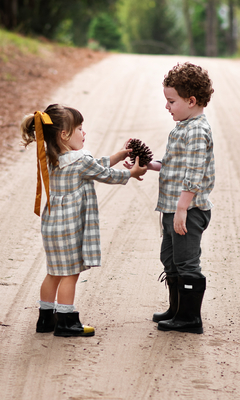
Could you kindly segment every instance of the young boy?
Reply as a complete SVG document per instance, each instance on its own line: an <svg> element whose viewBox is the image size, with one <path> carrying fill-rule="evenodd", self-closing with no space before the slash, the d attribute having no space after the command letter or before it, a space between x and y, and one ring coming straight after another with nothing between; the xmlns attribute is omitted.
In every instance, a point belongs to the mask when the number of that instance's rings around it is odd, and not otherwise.
<svg viewBox="0 0 240 400"><path fill-rule="evenodd" d="M202 323L200 311L203 297L206 286L206 278L201 272L200 261L201 249L200 245L202 233L207 227L210 221L212 204L208 197L214 186L215 175L212 134L211 129L204 113L204 109L207 105L214 91L207 72L199 66L187 62L182 65L178 64L166 75L163 82L164 92L167 101L166 108L171 114L174 121L179 121L170 133L165 154L161 162L152 162L148 165L148 169L159 171L159 196L156 210L162 213L163 236L160 259L163 264L169 291L169 309L164 313L155 313L152 320L158 323L158 329L165 331L178 331L196 333L203 333Z"/></svg>

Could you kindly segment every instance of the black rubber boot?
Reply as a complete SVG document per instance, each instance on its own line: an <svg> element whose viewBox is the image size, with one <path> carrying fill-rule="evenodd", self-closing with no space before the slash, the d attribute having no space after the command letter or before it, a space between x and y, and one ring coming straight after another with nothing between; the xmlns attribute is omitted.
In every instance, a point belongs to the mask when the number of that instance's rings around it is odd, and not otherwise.
<svg viewBox="0 0 240 400"><path fill-rule="evenodd" d="M79 318L79 314L78 312L74 312L72 313L56 313L56 323L54 332L54 336L70 337L71 336L93 336L95 335L95 331L93 327L87 326L83 326L80 321Z"/></svg>
<svg viewBox="0 0 240 400"><path fill-rule="evenodd" d="M41 333L45 333L54 331L55 323L55 316L54 311L56 311L52 309L44 310L40 308L39 311L39 318L37 322L36 328L36 332Z"/></svg>
<svg viewBox="0 0 240 400"><path fill-rule="evenodd" d="M177 314L173 318L169 320L161 321L158 324L158 329L165 331L176 331L194 333L200 334L203 333L201 314L200 315L202 301L206 287L206 278L193 279L191 278L184 278L178 277L179 304Z"/></svg>
<svg viewBox="0 0 240 400"><path fill-rule="evenodd" d="M162 313L154 313L153 316L152 320L155 322L172 319L176 313L177 312L178 304L178 277L174 277L166 276L166 281L168 286L169 292L169 308L166 312Z"/></svg>

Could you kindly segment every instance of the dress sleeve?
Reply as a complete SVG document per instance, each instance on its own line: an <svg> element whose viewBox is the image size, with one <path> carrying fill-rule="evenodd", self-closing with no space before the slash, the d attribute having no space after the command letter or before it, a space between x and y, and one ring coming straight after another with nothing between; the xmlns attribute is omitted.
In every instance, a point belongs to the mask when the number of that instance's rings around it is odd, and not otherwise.
<svg viewBox="0 0 240 400"><path fill-rule="evenodd" d="M108 184L126 184L130 177L130 171L122 169L115 169L110 167L110 157L103 157L100 159L94 159L92 156L88 155L83 157L81 161L82 161L80 172L82 179L88 180L94 180Z"/></svg>
<svg viewBox="0 0 240 400"><path fill-rule="evenodd" d="M104 167L110 167L110 157L108 156L103 156L105 157L97 158L95 160L96 162Z"/></svg>
<svg viewBox="0 0 240 400"><path fill-rule="evenodd" d="M188 133L186 140L186 169L185 176L183 180L183 191L190 191L194 193L198 192L201 188L207 162L209 145L210 141L210 137L209 133L200 126L194 126Z"/></svg>

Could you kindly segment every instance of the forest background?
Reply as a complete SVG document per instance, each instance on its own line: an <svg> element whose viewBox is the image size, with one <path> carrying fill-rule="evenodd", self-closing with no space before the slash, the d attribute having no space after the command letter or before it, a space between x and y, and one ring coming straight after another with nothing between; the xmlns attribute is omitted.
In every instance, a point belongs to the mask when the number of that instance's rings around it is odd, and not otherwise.
<svg viewBox="0 0 240 400"><path fill-rule="evenodd" d="M42 37L62 43L67 46L88 47L94 50L102 49L133 53L148 54L168 54L191 55L214 57L226 57L238 55L240 51L238 26L240 19L240 0L102 0L0 0L0 26L8 30L34 37Z"/></svg>

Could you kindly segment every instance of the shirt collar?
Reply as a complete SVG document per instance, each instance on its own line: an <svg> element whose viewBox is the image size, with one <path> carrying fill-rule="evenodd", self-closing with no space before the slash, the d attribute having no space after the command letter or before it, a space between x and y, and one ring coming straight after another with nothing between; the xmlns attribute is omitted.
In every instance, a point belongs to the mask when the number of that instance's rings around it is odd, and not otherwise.
<svg viewBox="0 0 240 400"><path fill-rule="evenodd" d="M185 126L190 122L194 120L200 119L201 118L205 116L205 114L200 114L199 116L187 119L183 121L180 121L175 125L184 127Z"/></svg>
<svg viewBox="0 0 240 400"><path fill-rule="evenodd" d="M91 157L91 153L87 150L79 149L81 150L76 150L70 151L59 156L58 161L59 159L59 168L61 169L67 166L72 164L76 161L78 160L85 155L90 155Z"/></svg>

